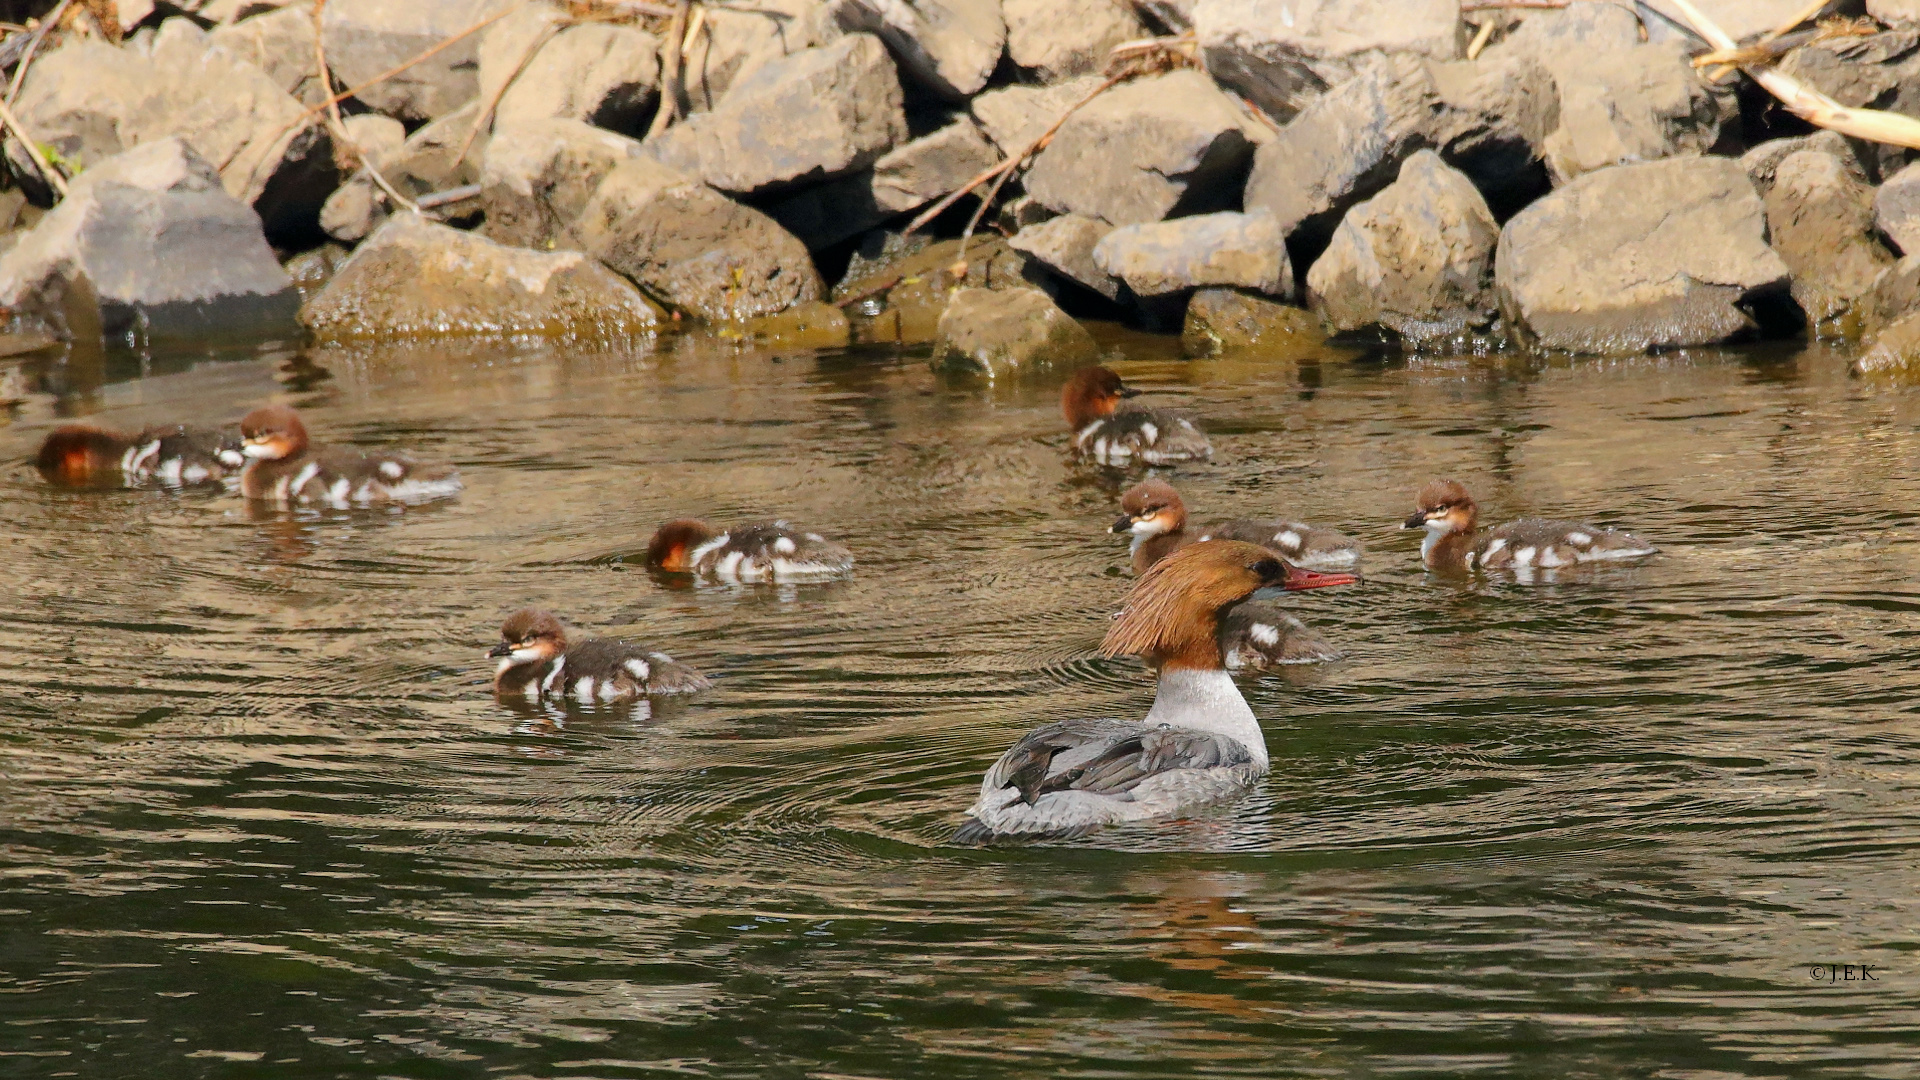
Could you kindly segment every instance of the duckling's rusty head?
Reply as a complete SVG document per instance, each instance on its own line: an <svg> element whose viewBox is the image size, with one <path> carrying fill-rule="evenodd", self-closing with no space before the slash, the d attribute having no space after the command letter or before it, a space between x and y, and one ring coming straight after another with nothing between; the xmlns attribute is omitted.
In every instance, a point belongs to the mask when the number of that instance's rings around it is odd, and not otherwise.
<svg viewBox="0 0 1920 1080"><path fill-rule="evenodd" d="M1121 501L1122 514L1110 527L1110 533L1132 533L1137 536L1148 537L1179 531L1187 523L1187 512L1182 499L1171 485L1158 479L1148 479L1136 485L1123 494Z"/></svg>
<svg viewBox="0 0 1920 1080"><path fill-rule="evenodd" d="M1112 415L1123 398L1136 396L1140 391L1127 386L1115 372L1103 366L1096 365L1078 370L1063 387L1061 398L1063 414L1073 431L1079 431L1089 424Z"/></svg>
<svg viewBox="0 0 1920 1080"><path fill-rule="evenodd" d="M283 460L303 452L308 446L308 434L303 424L293 409L283 405L270 405L253 410L241 420L242 449L247 457L268 460Z"/></svg>

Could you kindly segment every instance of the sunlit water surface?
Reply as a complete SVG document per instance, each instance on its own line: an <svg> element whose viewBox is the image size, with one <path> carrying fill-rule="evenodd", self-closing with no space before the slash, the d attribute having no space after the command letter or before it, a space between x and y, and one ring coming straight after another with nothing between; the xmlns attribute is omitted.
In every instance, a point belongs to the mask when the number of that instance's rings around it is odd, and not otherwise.
<svg viewBox="0 0 1920 1080"><path fill-rule="evenodd" d="M913 354L780 355L683 340L615 352L463 345L411 353L169 357L40 370L50 387L0 431L0 802L0 1076L1103 1077L1169 1076L1906 1077L1920 1075L1919 392L1854 382L1834 353L1694 352L1620 362L1392 361L1336 354L1183 364L1161 342L1113 340L1122 374L1208 421L1218 458L1170 473L1200 519L1283 512L1354 531L1369 544L1364 585L1297 596L1298 612L1350 652L1342 664L1241 681L1268 734L1275 770L1253 795L1212 815L1025 850L963 850L945 845L985 766L1023 730L1058 717L1143 714L1152 686L1138 663L1094 655L1128 581L1124 541L1105 532L1129 476L1070 462L1052 380L995 388L937 377ZM402 512L262 514L219 492L51 491L24 461L57 418L229 420L270 397L298 405L321 440L409 447L458 462L469 487L458 501ZM583 629L657 642L715 677L713 692L653 708L544 713L491 700L483 654L507 611L546 604ZM1468 482L1493 520L1543 512L1629 526L1664 550L1657 559L1529 584L1428 579L1400 522L1420 481L1444 473ZM651 575L638 559L656 523L690 513L724 520L785 514L846 541L860 558L851 581L792 587L696 587Z"/></svg>

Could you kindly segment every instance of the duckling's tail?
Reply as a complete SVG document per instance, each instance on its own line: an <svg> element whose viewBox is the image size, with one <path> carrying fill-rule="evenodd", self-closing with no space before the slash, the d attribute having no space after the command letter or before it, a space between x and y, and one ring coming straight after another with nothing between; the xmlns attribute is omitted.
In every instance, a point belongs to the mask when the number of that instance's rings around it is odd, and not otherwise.
<svg viewBox="0 0 1920 1080"><path fill-rule="evenodd" d="M107 473L119 473L123 457L134 440L128 436L88 425L64 425L47 436L35 459L36 466L49 481L62 484L83 485L101 480Z"/></svg>

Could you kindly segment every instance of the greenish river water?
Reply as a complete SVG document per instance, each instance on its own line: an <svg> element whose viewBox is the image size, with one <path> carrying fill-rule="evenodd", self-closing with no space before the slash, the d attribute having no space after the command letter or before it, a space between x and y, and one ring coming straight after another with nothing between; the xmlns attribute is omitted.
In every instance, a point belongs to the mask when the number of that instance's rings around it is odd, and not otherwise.
<svg viewBox="0 0 1920 1080"><path fill-rule="evenodd" d="M408 352L127 356L26 367L36 392L0 434L0 866L0 1076L11 1077L1489 1077L1917 1077L1920 1055L1920 391L1850 380L1836 352L1706 350L1613 362L1385 361L1337 353L1185 363L1151 339L1117 337L1115 368L1211 428L1217 460L1170 472L1200 519L1287 512L1364 537L1366 583L1297 596L1296 611L1350 653L1343 663L1241 680L1267 731L1275 770L1253 795L1212 815L1021 850L945 846L984 769L1019 733L1053 718L1144 713L1152 686L1139 664L1093 654L1129 580L1124 540L1104 532L1130 476L1069 461L1054 379L1000 389L936 377L911 353L777 354L684 339L615 352L463 344ZM24 462L56 419L225 421L270 398L296 404L322 440L408 447L458 462L469 487L459 500L403 512L268 513L219 492L54 491ZM536 601L588 630L654 640L715 677L714 692L656 707L545 713L493 702L484 655L505 612ZM1424 478L1464 479L1494 521L1541 512L1629 526L1663 555L1534 584L1431 580L1400 522ZM851 581L806 587L689 587L638 565L653 526L689 512L724 520L784 513L846 541L860 559Z"/></svg>

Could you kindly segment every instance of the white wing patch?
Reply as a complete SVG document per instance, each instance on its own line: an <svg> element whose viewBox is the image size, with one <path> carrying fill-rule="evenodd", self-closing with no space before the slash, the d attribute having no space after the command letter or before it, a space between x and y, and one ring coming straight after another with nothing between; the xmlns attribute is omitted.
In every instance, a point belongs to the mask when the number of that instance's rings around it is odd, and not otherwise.
<svg viewBox="0 0 1920 1080"><path fill-rule="evenodd" d="M406 469L399 463L391 460L381 461L378 467L379 472L389 480L397 480L404 476Z"/></svg>
<svg viewBox="0 0 1920 1080"><path fill-rule="evenodd" d="M1296 551L1300 548L1302 540L1300 534L1289 529L1281 532L1274 537L1275 542L1284 548Z"/></svg>
<svg viewBox="0 0 1920 1080"><path fill-rule="evenodd" d="M1591 544L1593 539L1590 534L1580 531L1572 531L1565 535L1566 542L1577 547L1585 547Z"/></svg>
<svg viewBox="0 0 1920 1080"><path fill-rule="evenodd" d="M1255 623L1249 626L1248 635L1251 640L1261 646L1270 648L1278 644L1280 637L1278 630L1271 625L1260 623Z"/></svg>
<svg viewBox="0 0 1920 1080"><path fill-rule="evenodd" d="M1157 442L1159 434L1158 426L1150 422L1143 422L1140 427L1140 437L1144 443L1150 445Z"/></svg>
<svg viewBox="0 0 1920 1080"><path fill-rule="evenodd" d="M637 680L643 683L650 677L650 667L645 661L638 658L630 658L623 663L623 668Z"/></svg>

